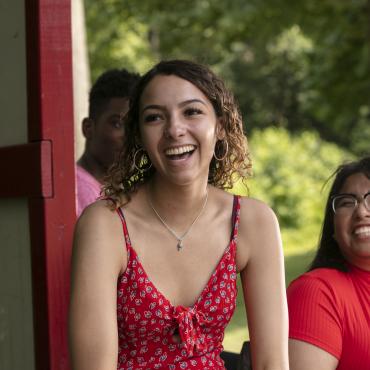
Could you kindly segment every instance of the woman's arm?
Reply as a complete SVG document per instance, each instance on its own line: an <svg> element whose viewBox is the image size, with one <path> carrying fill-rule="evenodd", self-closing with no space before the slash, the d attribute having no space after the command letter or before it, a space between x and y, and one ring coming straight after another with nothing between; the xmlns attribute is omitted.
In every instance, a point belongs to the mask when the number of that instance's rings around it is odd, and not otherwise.
<svg viewBox="0 0 370 370"><path fill-rule="evenodd" d="M238 253L246 263L241 272L241 277L247 314L251 345L252 363L254 370L289 370L288 355L288 314L285 290L284 261L279 228L277 220L272 210L263 203L252 199L244 199L241 212L240 237L238 244Z"/></svg>
<svg viewBox="0 0 370 370"><path fill-rule="evenodd" d="M87 208L77 223L75 230L72 263L72 277L69 319L69 336L72 370L116 370L117 366L118 348L117 319L116 312L117 286L117 280L125 259L124 240L122 236L122 230L118 216L107 208L103 200Z"/></svg>
<svg viewBox="0 0 370 370"><path fill-rule="evenodd" d="M335 370L338 365L338 361L335 357L324 350L318 347L303 341L293 339L289 339L289 354L290 370L310 370L314 369L321 370Z"/></svg>

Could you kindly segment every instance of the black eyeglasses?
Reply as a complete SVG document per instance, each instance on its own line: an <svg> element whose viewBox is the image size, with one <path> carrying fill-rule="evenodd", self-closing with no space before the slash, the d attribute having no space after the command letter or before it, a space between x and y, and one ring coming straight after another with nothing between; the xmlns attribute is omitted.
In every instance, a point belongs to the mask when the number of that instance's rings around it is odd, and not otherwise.
<svg viewBox="0 0 370 370"><path fill-rule="evenodd" d="M336 195L331 198L332 202L332 208L335 214L347 214L351 213L358 207L359 203L363 202L366 209L370 212L370 192L367 193L359 198L353 194L349 194L345 193Z"/></svg>

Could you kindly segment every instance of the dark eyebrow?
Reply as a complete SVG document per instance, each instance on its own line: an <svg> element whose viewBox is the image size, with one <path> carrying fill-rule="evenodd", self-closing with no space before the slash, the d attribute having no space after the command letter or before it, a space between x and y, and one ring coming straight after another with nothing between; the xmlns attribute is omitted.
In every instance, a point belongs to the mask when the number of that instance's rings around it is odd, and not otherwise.
<svg viewBox="0 0 370 370"><path fill-rule="evenodd" d="M180 103L179 106L182 107L192 103L200 103L206 106L206 104L203 100L197 99L188 99L190 100L186 100ZM147 110L152 109L164 110L165 108L165 106L153 104L145 106L142 110L142 113Z"/></svg>
<svg viewBox="0 0 370 370"><path fill-rule="evenodd" d="M184 106L188 104L195 103L200 103L206 106L206 104L203 100L197 99L191 99L180 103L179 106Z"/></svg>
<svg viewBox="0 0 370 370"><path fill-rule="evenodd" d="M351 196L357 198L357 195L353 193L338 193L334 195L333 196L333 197L344 196Z"/></svg>
<svg viewBox="0 0 370 370"><path fill-rule="evenodd" d="M339 193L335 195L332 197L343 196L351 196L357 199L358 199L358 195L353 193ZM370 191L367 192L363 195L359 197L365 197L369 195L370 193Z"/></svg>
<svg viewBox="0 0 370 370"><path fill-rule="evenodd" d="M145 106L142 110L142 114L145 110L154 109L163 110L164 108L164 106L158 105L157 105L151 104L153 105L149 105Z"/></svg>

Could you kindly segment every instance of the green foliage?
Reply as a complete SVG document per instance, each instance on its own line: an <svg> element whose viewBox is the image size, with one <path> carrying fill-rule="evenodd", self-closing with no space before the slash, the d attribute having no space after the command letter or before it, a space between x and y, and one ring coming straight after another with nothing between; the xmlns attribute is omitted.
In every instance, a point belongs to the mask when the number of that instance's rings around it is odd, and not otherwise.
<svg viewBox="0 0 370 370"><path fill-rule="evenodd" d="M325 142L314 132L303 132L298 135L289 134L287 130L280 128L270 128L254 131L250 141L250 148L253 162L254 176L249 182L250 196L266 201L276 213L281 227L285 249L297 249L303 250L315 247L319 235L328 188L324 186L329 177L340 163L351 158L349 154L341 150L337 146Z"/></svg>
<svg viewBox="0 0 370 370"><path fill-rule="evenodd" d="M148 41L149 26L145 22L141 22L127 10L123 2L112 0L96 1L98 0L85 0L85 6L87 29L88 47L92 80L94 81L105 70L111 68L123 68L141 73L145 72L154 63L155 59Z"/></svg>
<svg viewBox="0 0 370 370"><path fill-rule="evenodd" d="M291 134L284 128L271 127L266 129L254 131L249 142L253 166L253 177L247 181L247 189L240 180L235 185L231 192L243 195L247 195L264 201L276 212L280 225L283 238L284 250L290 250L303 251L315 248L320 232L323 214L329 188L328 179L337 167L343 161L352 159L352 155L333 144L325 142L314 131L305 131L299 134Z"/></svg>
<svg viewBox="0 0 370 370"><path fill-rule="evenodd" d="M369 124L370 118L369 112L370 98L370 35L369 31L370 17L370 0L340 1L327 0L319 2L306 2L297 21L302 25L303 32L307 33L314 41L315 47L311 56L310 78L307 82L307 89L312 91L311 100L307 110L311 113L313 120L320 122L323 127L321 131L326 138L330 133L330 139L344 146L348 146L357 154L369 152L369 146L364 143L369 142L370 136L369 130L364 130L363 120Z"/></svg>
<svg viewBox="0 0 370 370"><path fill-rule="evenodd" d="M315 130L326 140L335 142L357 154L369 152L370 125L370 0L336 1L332 0L293 2L286 0L234 0L230 1L214 0L161 1L157 0L85 0L89 48L93 79L105 68L123 66L142 73L158 59L179 58L188 58L209 64L219 73L224 76L239 100L243 114L247 117L248 131L273 125L286 128L290 131Z"/></svg>
<svg viewBox="0 0 370 370"><path fill-rule="evenodd" d="M273 124L278 127L284 127L293 132L312 128L311 121L305 111L305 107L308 97L304 87L309 74L309 56L313 48L312 41L303 34L298 26L293 26L269 41L265 48L250 50L245 46L240 45L239 50L224 68L227 78L232 84L232 88L238 98L243 114L246 118L246 127L249 132L256 128L268 127Z"/></svg>

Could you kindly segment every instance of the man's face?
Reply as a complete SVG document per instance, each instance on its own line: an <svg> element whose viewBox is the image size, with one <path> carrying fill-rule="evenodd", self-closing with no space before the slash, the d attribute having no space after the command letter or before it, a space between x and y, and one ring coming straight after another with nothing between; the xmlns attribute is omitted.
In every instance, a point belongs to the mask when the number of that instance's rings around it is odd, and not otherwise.
<svg viewBox="0 0 370 370"><path fill-rule="evenodd" d="M127 98L112 98L107 105L105 109L92 124L91 130L91 134L89 142L89 149L90 153L99 164L108 169L114 161L116 155L121 149L123 144L124 128L124 124L121 117L127 113L129 106L129 102Z"/></svg>

